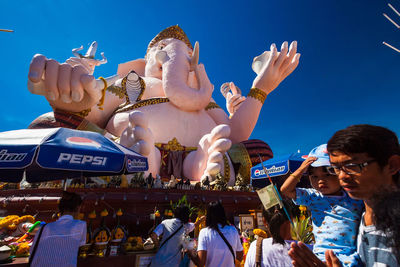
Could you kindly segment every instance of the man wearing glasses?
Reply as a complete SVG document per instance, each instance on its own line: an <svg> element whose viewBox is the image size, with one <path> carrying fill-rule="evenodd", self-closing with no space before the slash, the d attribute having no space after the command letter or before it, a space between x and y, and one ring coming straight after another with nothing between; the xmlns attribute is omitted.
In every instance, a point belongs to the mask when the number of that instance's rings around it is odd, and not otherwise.
<svg viewBox="0 0 400 267"><path fill-rule="evenodd" d="M381 231L376 230L374 223L380 223L374 221L374 212L371 207L371 200L374 195L385 189L399 187L400 155L400 146L396 134L385 128L377 126L367 125L354 125L336 132L329 141L327 147L330 157L331 164L338 176L340 184L350 197L356 199L364 200L365 210L360 225L357 240L357 250L365 266L400 266L394 255L392 248L388 246L388 240L386 234ZM289 254L292 258L295 266L326 266L323 262L317 259L301 242L299 245L293 244ZM328 266L340 266L338 259L331 251L327 251L326 256L326 262Z"/></svg>

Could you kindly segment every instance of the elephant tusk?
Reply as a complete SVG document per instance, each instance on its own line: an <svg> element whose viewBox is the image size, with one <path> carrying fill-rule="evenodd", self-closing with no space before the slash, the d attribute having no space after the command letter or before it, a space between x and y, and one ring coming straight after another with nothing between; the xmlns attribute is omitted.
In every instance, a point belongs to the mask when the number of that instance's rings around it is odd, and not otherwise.
<svg viewBox="0 0 400 267"><path fill-rule="evenodd" d="M155 56L156 60L161 64L162 64L166 62L170 59L167 53L167 52L160 50L159 52L158 50Z"/></svg>
<svg viewBox="0 0 400 267"><path fill-rule="evenodd" d="M194 71L196 65L197 67L199 60L199 44L196 40L195 45L193 50L193 54L190 61L190 71Z"/></svg>

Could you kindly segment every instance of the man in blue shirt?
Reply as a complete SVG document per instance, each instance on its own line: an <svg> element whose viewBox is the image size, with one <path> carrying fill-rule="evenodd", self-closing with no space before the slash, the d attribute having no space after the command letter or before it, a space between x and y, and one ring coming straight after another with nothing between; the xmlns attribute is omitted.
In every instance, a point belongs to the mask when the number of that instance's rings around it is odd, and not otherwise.
<svg viewBox="0 0 400 267"><path fill-rule="evenodd" d="M398 139L395 133L383 127L368 125L353 125L337 132L333 136L329 141L327 147L330 157L331 166L334 168L342 187L352 199L359 199L364 201L365 209L360 225L357 240L357 250L364 265L367 266L387 266L394 267L400 264L396 259L394 255L394 250L389 245L388 234L376 229L374 223L374 212L371 201L375 195L385 189L396 188L399 186L400 156L400 147ZM292 258L296 266L325 266L325 264L309 251L301 242L299 245L293 244L289 254ZM340 266L337 257L330 251L326 251L326 263L330 266Z"/></svg>
<svg viewBox="0 0 400 267"><path fill-rule="evenodd" d="M39 267L46 266L69 267L77 266L78 248L86 243L86 222L74 219L78 212L82 201L80 195L73 193L64 191L61 200L60 198L59 209L62 216L56 221L43 226L42 233L41 235L36 235L32 246L31 247L31 259L30 257L31 266ZM37 243L36 253L32 254L36 243Z"/></svg>

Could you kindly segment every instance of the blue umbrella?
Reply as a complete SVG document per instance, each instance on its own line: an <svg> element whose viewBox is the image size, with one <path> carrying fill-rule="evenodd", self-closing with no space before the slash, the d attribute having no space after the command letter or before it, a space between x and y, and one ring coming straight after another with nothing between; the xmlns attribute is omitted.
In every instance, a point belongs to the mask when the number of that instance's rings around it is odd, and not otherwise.
<svg viewBox="0 0 400 267"><path fill-rule="evenodd" d="M49 129L28 129L4 132L0 132L0 181L9 182L20 182L25 171L27 182L38 182L85 176L90 177L90 176L113 175L145 171L148 170L148 163L146 158L135 152L112 141L98 133L61 128L53 128Z"/></svg>
<svg viewBox="0 0 400 267"><path fill-rule="evenodd" d="M264 165L267 170L270 177L272 178L277 177L275 178L284 178L290 173L294 172L301 164L304 160L300 154L296 153L273 158L263 162ZM263 187L269 184L268 178L264 171L261 163L251 168L251 184L256 187ZM284 182L279 179L277 182L278 185L280 185Z"/></svg>

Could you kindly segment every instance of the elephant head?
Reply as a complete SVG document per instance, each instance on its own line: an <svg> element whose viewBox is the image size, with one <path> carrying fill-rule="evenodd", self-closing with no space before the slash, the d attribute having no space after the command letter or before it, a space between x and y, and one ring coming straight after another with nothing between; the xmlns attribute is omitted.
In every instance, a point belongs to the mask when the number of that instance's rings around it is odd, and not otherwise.
<svg viewBox="0 0 400 267"><path fill-rule="evenodd" d="M198 55L199 51L197 41L194 50L183 30L177 26L171 26L158 34L150 43L148 47L145 59L136 60L119 65L118 75L123 76L133 69L141 76L154 78L162 81L164 96L168 98L172 104L185 111L196 111L204 109L210 103L213 88L206 77L203 65L198 65Z"/></svg>

